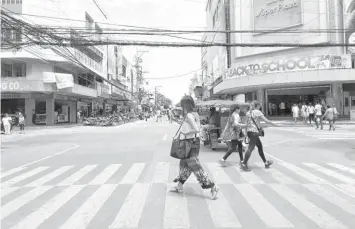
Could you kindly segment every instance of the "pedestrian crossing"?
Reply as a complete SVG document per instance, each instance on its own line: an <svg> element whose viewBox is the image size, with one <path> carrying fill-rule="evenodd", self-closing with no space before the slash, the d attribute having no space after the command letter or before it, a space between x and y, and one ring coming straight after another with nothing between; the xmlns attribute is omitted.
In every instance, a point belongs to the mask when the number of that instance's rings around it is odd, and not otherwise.
<svg viewBox="0 0 355 229"><path fill-rule="evenodd" d="M355 170L353 166L336 163L317 163L305 162L297 165L285 162L278 162L269 169L264 169L263 164L258 162L250 164L251 172L241 172L237 165L222 167L216 162L207 162L202 164L206 171L220 188L219 197L216 201L209 198L209 190L202 190L193 174L184 186L184 193L172 193L168 191L174 184L170 183L178 174L178 163L164 162L93 165L32 166L10 169L1 173L1 216L2 228L20 229L51 228L73 229L92 228L212 228L353 228L355 212Z"/></svg>
<svg viewBox="0 0 355 229"><path fill-rule="evenodd" d="M304 136L305 136L322 140L355 140L355 128L354 130L348 129L336 129L336 131L328 131L327 127L326 126L323 130L311 128L301 127L295 127L291 128L283 127L276 127L272 129L275 129L285 131L302 134Z"/></svg>

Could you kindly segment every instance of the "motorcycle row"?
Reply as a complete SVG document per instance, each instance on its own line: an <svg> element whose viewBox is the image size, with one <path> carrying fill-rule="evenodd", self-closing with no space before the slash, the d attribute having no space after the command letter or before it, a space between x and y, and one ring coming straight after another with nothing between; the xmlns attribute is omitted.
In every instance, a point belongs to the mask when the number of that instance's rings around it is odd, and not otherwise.
<svg viewBox="0 0 355 229"><path fill-rule="evenodd" d="M125 115L113 114L114 115L104 116L93 117L83 118L82 124L86 126L115 126L120 125L138 120L139 119L138 115L131 116Z"/></svg>

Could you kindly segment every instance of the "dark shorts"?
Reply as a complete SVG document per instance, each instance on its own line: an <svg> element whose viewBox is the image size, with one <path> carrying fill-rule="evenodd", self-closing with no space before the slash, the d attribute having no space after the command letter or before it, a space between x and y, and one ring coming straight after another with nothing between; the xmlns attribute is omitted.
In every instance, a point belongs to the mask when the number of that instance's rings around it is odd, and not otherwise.
<svg viewBox="0 0 355 229"><path fill-rule="evenodd" d="M22 124L19 124L20 130L24 130L24 126L26 125Z"/></svg>

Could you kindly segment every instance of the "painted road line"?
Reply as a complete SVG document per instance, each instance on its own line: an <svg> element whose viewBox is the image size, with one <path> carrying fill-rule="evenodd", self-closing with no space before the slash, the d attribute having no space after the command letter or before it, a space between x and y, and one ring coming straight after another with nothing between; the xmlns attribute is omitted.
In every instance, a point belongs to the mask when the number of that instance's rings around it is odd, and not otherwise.
<svg viewBox="0 0 355 229"><path fill-rule="evenodd" d="M326 184L330 182L326 181L326 180L314 175L311 173L290 163L284 162L277 163L283 166L289 170L304 178L312 183L321 184Z"/></svg>
<svg viewBox="0 0 355 229"><path fill-rule="evenodd" d="M338 164L334 163L326 163L329 165L342 171L344 171L352 174L355 175L355 169L350 168L343 165Z"/></svg>
<svg viewBox="0 0 355 229"><path fill-rule="evenodd" d="M1 196L2 197L3 197L11 193L16 191L17 190L21 188L19 187L5 187L0 190Z"/></svg>
<svg viewBox="0 0 355 229"><path fill-rule="evenodd" d="M277 209L273 206L254 188L249 184L234 184L237 189L242 195L260 218L267 226L267 227L276 228L286 228L293 227L293 226Z"/></svg>
<svg viewBox="0 0 355 229"><path fill-rule="evenodd" d="M211 174L213 177L215 182L219 184L231 184L233 183L230 178L220 165L216 163L206 163L207 166L211 172Z"/></svg>
<svg viewBox="0 0 355 229"><path fill-rule="evenodd" d="M238 219L230 205L221 192L219 192L217 200L207 199L206 199L213 223L216 228L238 228L242 227Z"/></svg>
<svg viewBox="0 0 355 229"><path fill-rule="evenodd" d="M29 184L25 185L25 187L37 187L44 184L49 181L57 177L70 169L74 167L75 166L64 166L60 168L38 179L34 181Z"/></svg>
<svg viewBox="0 0 355 229"><path fill-rule="evenodd" d="M283 173L273 167L271 168L263 170L267 173L271 174L272 177L280 183L283 184L298 184L298 182L297 182L291 178L287 176ZM258 167L263 168L265 167L264 163L260 162L257 162L255 163Z"/></svg>
<svg viewBox="0 0 355 229"><path fill-rule="evenodd" d="M107 167L99 174L90 182L89 181L89 185L101 185L106 183L118 170L121 166L121 164L112 164Z"/></svg>
<svg viewBox="0 0 355 229"><path fill-rule="evenodd" d="M344 182L348 184L355 184L355 179L348 177L336 172L313 163L302 163L305 165L320 172L336 179L340 181Z"/></svg>
<svg viewBox="0 0 355 229"><path fill-rule="evenodd" d="M71 186L67 188L62 192L57 195L51 199L24 219L10 229L35 229L39 226L56 212L66 203L78 193L82 190L84 186L80 186L76 185L75 186Z"/></svg>
<svg viewBox="0 0 355 229"><path fill-rule="evenodd" d="M1 179L7 176L23 170L26 168L24 167L19 167L17 168L16 168L2 172L1 173Z"/></svg>
<svg viewBox="0 0 355 229"><path fill-rule="evenodd" d="M153 176L152 183L168 183L169 176L169 172L170 164L169 162L161 162L157 163L155 172Z"/></svg>
<svg viewBox="0 0 355 229"><path fill-rule="evenodd" d="M135 163L129 170L123 178L120 183L123 184L132 184L136 183L143 170L145 166L145 163Z"/></svg>
<svg viewBox="0 0 355 229"><path fill-rule="evenodd" d="M305 199L299 194L293 191L289 188L284 185L274 184L270 184L270 187L282 197L292 205L300 212L315 223L321 228L332 228L343 229L348 228L323 210L319 208L311 202Z"/></svg>
<svg viewBox="0 0 355 229"><path fill-rule="evenodd" d="M184 228L190 228L190 222L189 218L187 202L186 197L183 193L175 193L169 192L173 185L169 184L168 186L166 198L165 203L165 207L163 224L165 229Z"/></svg>
<svg viewBox="0 0 355 229"><path fill-rule="evenodd" d="M247 183L252 184L264 184L265 182L258 176L252 171L247 172L241 171L239 167L234 167L234 168Z"/></svg>
<svg viewBox="0 0 355 229"><path fill-rule="evenodd" d="M324 140L355 140L355 137L351 138L339 138L341 137L333 138L326 137L322 137L317 139Z"/></svg>
<svg viewBox="0 0 355 229"><path fill-rule="evenodd" d="M67 186L72 185L78 181L88 173L93 170L93 169L97 167L97 165L87 165L64 180L60 182L57 186Z"/></svg>
<svg viewBox="0 0 355 229"><path fill-rule="evenodd" d="M166 141L167 139L167 133L165 133L163 137L163 141Z"/></svg>
<svg viewBox="0 0 355 229"><path fill-rule="evenodd" d="M108 185L107 184L100 186L100 187L96 192L92 194L90 198L73 214L71 216L60 228L61 229L71 229L86 228L94 217L114 191L116 189L117 185Z"/></svg>
<svg viewBox="0 0 355 229"><path fill-rule="evenodd" d="M32 162L26 164L19 167L24 167L40 162L44 160L46 160L53 157L66 153L79 147L80 147L80 145L74 144L75 145L71 147L67 149L66 149L54 154L43 158Z"/></svg>
<svg viewBox="0 0 355 229"><path fill-rule="evenodd" d="M303 186L305 187L316 195L320 196L325 200L337 206L343 210L353 215L355 215L355 204L350 203L349 201L329 190L329 188L324 185L310 184L304 184Z"/></svg>
<svg viewBox="0 0 355 229"><path fill-rule="evenodd" d="M48 169L50 167L39 167L13 178L3 183L2 184L3 188L5 186L10 186L26 179Z"/></svg>
<svg viewBox="0 0 355 229"><path fill-rule="evenodd" d="M21 196L12 201L9 202L5 205L1 207L1 219L5 218L6 217L17 210L24 205L28 203L33 200L39 196L43 194L50 189L52 188L48 186L40 186L42 187L35 188Z"/></svg>
<svg viewBox="0 0 355 229"><path fill-rule="evenodd" d="M354 185L346 184L337 184L336 187L340 188L340 189L345 191L347 194L353 198L355 198L355 187Z"/></svg>
<svg viewBox="0 0 355 229"><path fill-rule="evenodd" d="M144 208L151 184L143 183L134 184L131 190L127 196L123 204L114 221L110 226L109 229L132 228L138 228L139 222Z"/></svg>

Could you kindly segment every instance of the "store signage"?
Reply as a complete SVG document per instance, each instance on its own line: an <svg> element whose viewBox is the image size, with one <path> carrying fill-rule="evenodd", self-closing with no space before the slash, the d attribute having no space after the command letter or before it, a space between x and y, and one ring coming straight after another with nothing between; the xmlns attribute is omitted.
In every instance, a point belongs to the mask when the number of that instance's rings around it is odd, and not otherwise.
<svg viewBox="0 0 355 229"><path fill-rule="evenodd" d="M301 0L253 0L254 20L254 30L271 30L280 29L293 26L302 24L302 9Z"/></svg>
<svg viewBox="0 0 355 229"><path fill-rule="evenodd" d="M298 57L287 59L268 61L256 63L250 63L252 64L238 66L234 68L228 69L227 74L227 78L239 77L243 76L264 74L280 72L296 71L309 70L324 69L343 68L351 68L351 59L350 55L339 56L327 55L321 55L323 56L305 57Z"/></svg>
<svg viewBox="0 0 355 229"><path fill-rule="evenodd" d="M68 100L68 96L60 95L56 94L58 95L55 95L55 99L62 100Z"/></svg>
<svg viewBox="0 0 355 229"><path fill-rule="evenodd" d="M74 85L74 79L72 74L56 73L55 74L55 75L57 87L59 89L67 88L75 86Z"/></svg>
<svg viewBox="0 0 355 229"><path fill-rule="evenodd" d="M5 82L1 82L1 90L4 91L21 91L21 87L19 82L15 81L9 81Z"/></svg>
<svg viewBox="0 0 355 229"><path fill-rule="evenodd" d="M112 86L112 92L116 94L121 95L123 96L124 94L122 90L123 89L120 89L114 86Z"/></svg>

